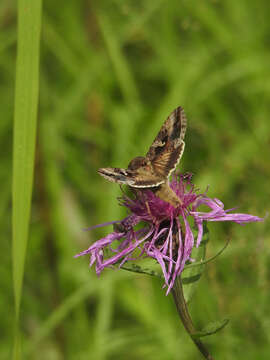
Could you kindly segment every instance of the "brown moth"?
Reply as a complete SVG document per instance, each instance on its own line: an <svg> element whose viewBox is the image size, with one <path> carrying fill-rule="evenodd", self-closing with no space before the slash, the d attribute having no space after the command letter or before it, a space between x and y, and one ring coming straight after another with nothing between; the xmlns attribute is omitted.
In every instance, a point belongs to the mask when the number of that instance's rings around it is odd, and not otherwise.
<svg viewBox="0 0 270 360"><path fill-rule="evenodd" d="M168 183L169 176L173 173L181 158L184 150L185 144L183 140L185 135L187 122L183 107L178 107L171 113L161 128L149 149L145 157L135 157L129 164L127 169L117 168L99 168L98 173L108 180L114 182L127 185L133 188L138 188L142 190L149 187L160 198L170 203L175 207L180 206L182 202L170 187Z"/></svg>

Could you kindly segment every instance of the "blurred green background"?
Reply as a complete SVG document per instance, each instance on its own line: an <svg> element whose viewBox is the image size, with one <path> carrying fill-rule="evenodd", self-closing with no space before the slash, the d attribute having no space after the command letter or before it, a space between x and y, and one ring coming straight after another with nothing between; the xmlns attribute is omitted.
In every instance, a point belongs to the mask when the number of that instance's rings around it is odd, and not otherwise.
<svg viewBox="0 0 270 360"><path fill-rule="evenodd" d="M269 211L270 143L270 3L265 0L255 2L251 0L202 0L86 1L45 0L43 5L40 64L40 95L33 200L21 309L21 321L23 358L44 360L73 359L165 359L200 359L199 354L178 320L171 296L166 297L159 280L123 271L106 270L98 279L93 269L88 269L88 258L73 259L74 255L111 230L111 227L83 233L82 228L108 221L121 219L126 213L118 206L116 198L120 193L119 187L102 179L97 173L98 167L113 166L125 167L131 158L145 153L164 120L175 107L182 104L188 117L185 152L180 165L181 171L193 172L196 186L204 190L209 183L209 196L221 199L227 208L239 206L238 211L263 216ZM214 256L229 236L231 244L218 260L208 265L190 307L191 314L197 327L203 327L206 323L229 316L232 320L223 331L204 340L216 359L270 359L269 267L270 263L269 221L264 222L246 225L213 223L209 225L210 237L206 257ZM1 224L0 281L1 294L0 305L0 359L11 358L14 306L11 263L11 210L12 140L16 47L16 1L3 0L0 5L0 86L1 108L0 135L1 152L0 175L0 220Z"/></svg>

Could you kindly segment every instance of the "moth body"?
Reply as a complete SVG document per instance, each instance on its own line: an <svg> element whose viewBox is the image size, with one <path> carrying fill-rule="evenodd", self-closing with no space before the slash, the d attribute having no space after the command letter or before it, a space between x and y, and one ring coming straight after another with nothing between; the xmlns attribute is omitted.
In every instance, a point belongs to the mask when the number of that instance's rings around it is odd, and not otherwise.
<svg viewBox="0 0 270 360"><path fill-rule="evenodd" d="M183 204L181 200L171 188L168 183L169 182L167 182L163 184L155 191L154 191L156 196L165 201L169 203L176 208L181 205Z"/></svg>

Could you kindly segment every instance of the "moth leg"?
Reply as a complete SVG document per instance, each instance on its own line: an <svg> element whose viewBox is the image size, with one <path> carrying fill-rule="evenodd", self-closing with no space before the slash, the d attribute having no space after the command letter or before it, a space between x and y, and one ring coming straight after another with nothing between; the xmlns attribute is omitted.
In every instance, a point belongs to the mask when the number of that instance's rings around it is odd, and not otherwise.
<svg viewBox="0 0 270 360"><path fill-rule="evenodd" d="M146 201L146 205L147 211L151 218L153 218L153 216L150 209L148 201Z"/></svg>
<svg viewBox="0 0 270 360"><path fill-rule="evenodd" d="M145 202L147 210L147 211L153 222L154 224L156 221L156 219L151 212L151 211L148 201Z"/></svg>

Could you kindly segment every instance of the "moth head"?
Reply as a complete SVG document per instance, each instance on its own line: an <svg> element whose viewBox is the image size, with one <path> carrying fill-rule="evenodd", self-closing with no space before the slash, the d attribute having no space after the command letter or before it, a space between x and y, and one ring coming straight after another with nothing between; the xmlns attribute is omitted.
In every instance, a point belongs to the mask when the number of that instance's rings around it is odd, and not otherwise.
<svg viewBox="0 0 270 360"><path fill-rule="evenodd" d="M143 167L147 165L147 159L144 157L138 156L140 157L136 157L132 160L130 162L128 166L128 169L133 171Z"/></svg>

